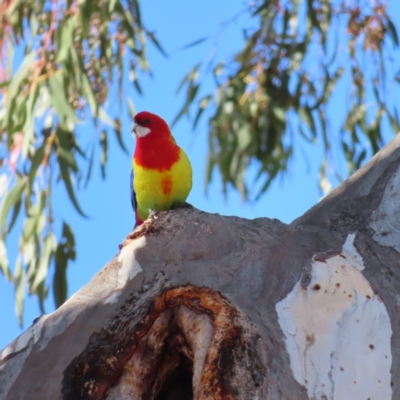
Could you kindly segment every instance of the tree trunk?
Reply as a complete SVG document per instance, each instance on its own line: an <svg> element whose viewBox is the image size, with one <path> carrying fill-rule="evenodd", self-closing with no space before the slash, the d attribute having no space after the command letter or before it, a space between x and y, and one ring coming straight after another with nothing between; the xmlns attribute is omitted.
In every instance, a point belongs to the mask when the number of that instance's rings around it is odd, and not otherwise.
<svg viewBox="0 0 400 400"><path fill-rule="evenodd" d="M109 263L84 287L54 313L43 316L5 349L0 362L0 399L7 399L198 399L298 399L379 400L400 399L399 365L400 359L400 192L400 135L367 164L331 194L290 225L266 218L252 220L208 214L192 208L185 208L155 215L134 231L126 240L118 255Z"/></svg>

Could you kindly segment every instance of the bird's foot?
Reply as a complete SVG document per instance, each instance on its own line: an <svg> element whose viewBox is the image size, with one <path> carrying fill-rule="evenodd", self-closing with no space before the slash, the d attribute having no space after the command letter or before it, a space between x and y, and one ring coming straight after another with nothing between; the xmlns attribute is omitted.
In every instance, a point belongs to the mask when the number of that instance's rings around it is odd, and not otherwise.
<svg viewBox="0 0 400 400"><path fill-rule="evenodd" d="M148 210L150 211L148 218L149 219L154 219L158 212L156 210L152 209Z"/></svg>
<svg viewBox="0 0 400 400"><path fill-rule="evenodd" d="M150 225L145 222L151 219L154 220L154 216L156 215L156 211L153 211L146 220L140 223L141 224L136 224L133 231L132 232L128 234L127 239L131 239L129 240L135 239L144 235L149 231L149 227Z"/></svg>

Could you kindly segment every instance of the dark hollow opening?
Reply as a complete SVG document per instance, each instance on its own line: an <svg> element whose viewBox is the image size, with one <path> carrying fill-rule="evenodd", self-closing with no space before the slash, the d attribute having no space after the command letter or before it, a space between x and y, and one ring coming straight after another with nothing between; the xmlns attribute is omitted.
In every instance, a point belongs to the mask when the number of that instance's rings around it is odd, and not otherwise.
<svg viewBox="0 0 400 400"><path fill-rule="evenodd" d="M173 333L169 339L169 345L166 346L168 355L164 355L164 357L172 356L175 360L178 359L178 365L171 371L169 371L163 382L161 387L154 399L155 400L193 400L193 388L192 384L193 374L193 361L185 354L182 348L187 346L186 340L184 344L182 342L177 346L173 344L177 336L183 337L178 334L176 337Z"/></svg>
<svg viewBox="0 0 400 400"><path fill-rule="evenodd" d="M178 366L163 384L162 388L154 400L193 400L192 373L192 363L186 356L180 355L180 362Z"/></svg>

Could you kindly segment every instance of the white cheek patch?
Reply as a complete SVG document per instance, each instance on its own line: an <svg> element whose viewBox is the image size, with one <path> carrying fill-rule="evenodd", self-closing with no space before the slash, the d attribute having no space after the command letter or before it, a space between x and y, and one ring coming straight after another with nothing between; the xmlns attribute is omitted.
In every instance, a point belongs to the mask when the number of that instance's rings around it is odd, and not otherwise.
<svg viewBox="0 0 400 400"><path fill-rule="evenodd" d="M149 134L151 131L150 129L139 125L137 125L134 127L134 131L136 135L138 138L143 137Z"/></svg>
<svg viewBox="0 0 400 400"><path fill-rule="evenodd" d="M355 400L392 400L391 375L392 356L391 351L391 324L387 310L381 299L374 291L361 271L365 268L362 258L353 244L354 233L347 238L341 254L322 261L314 259L312 263L311 280L307 287L302 287L300 280L286 298L276 304L279 323L285 335L285 341L290 360L291 369L296 380L307 389L309 398L315 399L338 400L348 399Z"/></svg>

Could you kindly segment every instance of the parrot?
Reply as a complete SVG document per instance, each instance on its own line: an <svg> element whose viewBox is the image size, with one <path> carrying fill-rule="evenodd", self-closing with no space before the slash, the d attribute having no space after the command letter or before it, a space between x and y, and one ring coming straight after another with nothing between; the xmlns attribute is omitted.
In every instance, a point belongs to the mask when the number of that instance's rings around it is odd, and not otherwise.
<svg viewBox="0 0 400 400"><path fill-rule="evenodd" d="M135 217L135 228L146 220L151 212L165 211L176 207L185 202L192 187L192 168L188 156L176 143L166 122L158 115L145 111L136 114L133 120L132 132L136 140L136 145L132 160L132 169L130 179L131 202Z"/></svg>

